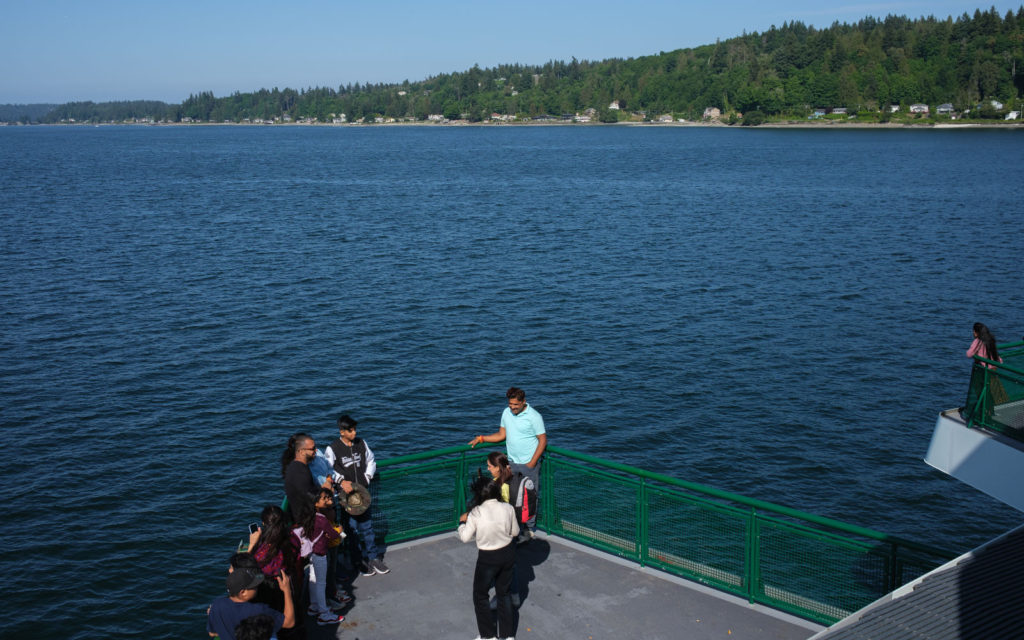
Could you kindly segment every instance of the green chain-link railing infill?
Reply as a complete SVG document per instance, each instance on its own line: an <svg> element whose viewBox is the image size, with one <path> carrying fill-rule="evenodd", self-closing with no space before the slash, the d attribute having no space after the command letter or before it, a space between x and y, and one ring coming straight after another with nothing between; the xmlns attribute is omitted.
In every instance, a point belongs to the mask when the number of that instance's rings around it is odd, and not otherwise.
<svg viewBox="0 0 1024 640"><path fill-rule="evenodd" d="M538 524L545 531L669 573L691 579L822 624L831 624L953 557L949 553L867 529L551 446L543 460ZM485 452L461 446L380 461L380 481L373 483L375 529L391 543L454 530L465 507L470 476L486 471Z"/></svg>
<svg viewBox="0 0 1024 640"><path fill-rule="evenodd" d="M969 388L963 412L968 427L979 427L993 431L1019 441L1024 441L1024 341L997 346L1002 363L975 356Z"/></svg>

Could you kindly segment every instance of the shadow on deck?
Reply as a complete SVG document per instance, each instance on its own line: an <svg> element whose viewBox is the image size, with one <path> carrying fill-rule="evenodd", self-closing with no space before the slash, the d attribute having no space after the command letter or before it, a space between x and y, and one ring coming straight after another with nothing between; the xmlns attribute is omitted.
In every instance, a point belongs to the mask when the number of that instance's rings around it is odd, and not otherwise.
<svg viewBox="0 0 1024 640"><path fill-rule="evenodd" d="M805 640L824 627L667 574L631 563L557 537L540 537L519 548L518 567L522 605L518 611L516 639L523 640L685 639L690 640L720 639ZM472 579L477 552L474 543L462 544L453 533L389 547L386 559L393 572L384 576L356 577L353 592L356 599L338 627L306 626L310 640L338 637L352 640L471 639L477 636L471 596Z"/></svg>

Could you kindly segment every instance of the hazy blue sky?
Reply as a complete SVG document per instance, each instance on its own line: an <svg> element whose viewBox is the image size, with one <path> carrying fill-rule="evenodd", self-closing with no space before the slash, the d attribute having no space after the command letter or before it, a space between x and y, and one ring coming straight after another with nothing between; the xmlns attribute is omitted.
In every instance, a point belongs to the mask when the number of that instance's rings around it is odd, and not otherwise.
<svg viewBox="0 0 1024 640"><path fill-rule="evenodd" d="M415 81L441 73L508 63L541 64L549 60L627 58L700 45L796 20L818 27L891 14L945 18L995 6L1000 14L1020 8L1020 1L979 4L943 0L837 4L815 0L714 0L707 2L680 0L545 2L526 0L500 2L311 0L300 3L258 0L0 0L0 103L19 103L153 99L178 102L204 89L219 96L263 88L337 86L350 83Z"/></svg>

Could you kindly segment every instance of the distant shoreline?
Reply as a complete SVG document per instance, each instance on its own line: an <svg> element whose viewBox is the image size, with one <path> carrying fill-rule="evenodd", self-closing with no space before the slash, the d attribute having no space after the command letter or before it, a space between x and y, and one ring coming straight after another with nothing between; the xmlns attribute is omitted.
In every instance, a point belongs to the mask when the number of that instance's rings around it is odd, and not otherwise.
<svg viewBox="0 0 1024 640"><path fill-rule="evenodd" d="M1024 121L1001 121L981 123L910 123L894 122L883 123L828 121L806 121L771 122L753 126L743 127L739 123L732 125L718 121L656 122L577 123L571 122L470 122L463 121L431 122L355 123L302 123L298 122L278 123L195 122L187 123L174 122L154 123L60 123L30 124L10 123L5 126L18 127L56 126L79 127L99 127L120 126L143 127L200 127L223 126L262 127L326 127L330 128L353 127L565 127L658 127L681 128L690 127L709 128L772 129L1007 129L1024 128Z"/></svg>

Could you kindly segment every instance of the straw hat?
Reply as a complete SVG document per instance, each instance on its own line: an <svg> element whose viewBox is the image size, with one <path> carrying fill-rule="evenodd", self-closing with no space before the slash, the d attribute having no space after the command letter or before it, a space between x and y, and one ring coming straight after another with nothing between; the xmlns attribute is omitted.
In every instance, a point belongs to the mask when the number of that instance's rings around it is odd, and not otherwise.
<svg viewBox="0 0 1024 640"><path fill-rule="evenodd" d="M353 491L347 494L340 492L338 496L340 505L348 514L356 516L364 513L370 507L371 501L371 496L367 488L357 483L352 483Z"/></svg>

